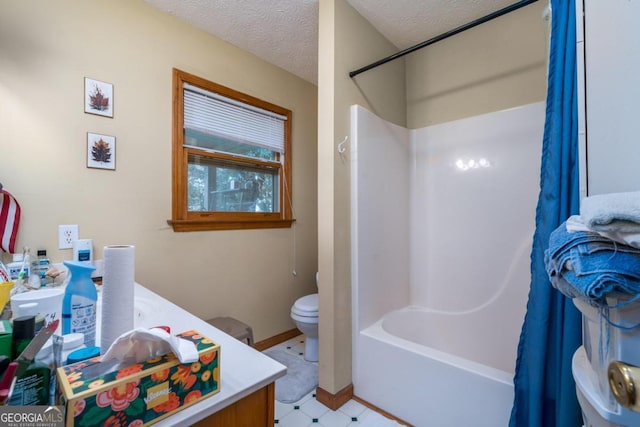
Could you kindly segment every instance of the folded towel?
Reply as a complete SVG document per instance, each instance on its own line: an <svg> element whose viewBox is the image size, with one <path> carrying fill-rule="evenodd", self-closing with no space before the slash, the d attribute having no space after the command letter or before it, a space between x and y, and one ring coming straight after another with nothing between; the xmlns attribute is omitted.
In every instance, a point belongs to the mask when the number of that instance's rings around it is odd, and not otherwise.
<svg viewBox="0 0 640 427"><path fill-rule="evenodd" d="M640 248L640 229L636 232L618 232L614 231L606 232L604 231L599 233L604 236L609 238L617 242L637 248Z"/></svg>
<svg viewBox="0 0 640 427"><path fill-rule="evenodd" d="M575 223L575 217L570 226L568 220L552 232L549 239L549 246L545 253L545 265L551 284L562 293L571 298L579 297L589 300L593 305L607 306L606 296L613 293L626 295L633 299L640 298L640 249L627 245L621 244L607 238L596 232L578 230L570 232L567 228L579 228L579 223Z"/></svg>
<svg viewBox="0 0 640 427"><path fill-rule="evenodd" d="M617 230L607 231L598 231L590 229L584 222L579 215L574 215L566 220L566 228L569 233L572 233L582 231L588 231L595 232L602 236L612 240L616 242L631 246L635 248L640 248L640 230L632 232L626 232ZM616 224L614 221L612 225Z"/></svg>
<svg viewBox="0 0 640 427"><path fill-rule="evenodd" d="M570 233L578 231L595 231L590 229L584 222L580 215L571 215L566 221L566 230Z"/></svg>
<svg viewBox="0 0 640 427"><path fill-rule="evenodd" d="M640 232L640 192L626 192L624 193L614 193L585 197L582 201L580 211L580 215L585 224L591 229L597 231Z"/></svg>

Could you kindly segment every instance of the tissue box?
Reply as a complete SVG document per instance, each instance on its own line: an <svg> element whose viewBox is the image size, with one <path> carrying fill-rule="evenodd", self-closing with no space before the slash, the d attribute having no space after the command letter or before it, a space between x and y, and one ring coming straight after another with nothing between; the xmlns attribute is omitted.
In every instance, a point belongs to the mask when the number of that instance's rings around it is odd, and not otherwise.
<svg viewBox="0 0 640 427"><path fill-rule="evenodd" d="M190 364L181 364L173 353L102 375L91 377L91 367L100 362L98 357L58 368L57 373L61 404L66 404L66 426L100 425L139 426L150 425L204 398L220 391L220 346L210 339L193 330L176 335L196 344L199 354L199 360Z"/></svg>

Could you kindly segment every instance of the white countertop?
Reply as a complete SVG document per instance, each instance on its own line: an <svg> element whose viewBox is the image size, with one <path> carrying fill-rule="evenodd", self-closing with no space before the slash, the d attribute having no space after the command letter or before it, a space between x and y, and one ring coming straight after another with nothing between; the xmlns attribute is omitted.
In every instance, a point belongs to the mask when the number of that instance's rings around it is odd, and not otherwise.
<svg viewBox="0 0 640 427"><path fill-rule="evenodd" d="M173 334L194 329L220 344L220 369L221 379L219 392L156 423L155 426L190 425L232 404L271 383L286 373L286 367L249 346L216 328L199 318L142 286L135 284L135 299L138 304L134 326L148 328L161 325L169 326ZM99 307L98 320L101 313Z"/></svg>

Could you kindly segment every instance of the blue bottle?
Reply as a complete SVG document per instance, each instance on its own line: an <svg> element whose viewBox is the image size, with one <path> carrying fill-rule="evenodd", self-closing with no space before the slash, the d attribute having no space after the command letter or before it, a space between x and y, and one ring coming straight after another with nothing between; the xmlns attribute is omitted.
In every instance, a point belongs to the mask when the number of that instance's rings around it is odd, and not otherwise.
<svg viewBox="0 0 640 427"><path fill-rule="evenodd" d="M64 265L69 269L71 276L67 284L62 305L62 334L76 333L80 333L84 334L84 343L87 347L91 347L95 346L96 327L97 293L94 283L91 278L91 273L95 270L94 266L83 262L69 261L64 261Z"/></svg>

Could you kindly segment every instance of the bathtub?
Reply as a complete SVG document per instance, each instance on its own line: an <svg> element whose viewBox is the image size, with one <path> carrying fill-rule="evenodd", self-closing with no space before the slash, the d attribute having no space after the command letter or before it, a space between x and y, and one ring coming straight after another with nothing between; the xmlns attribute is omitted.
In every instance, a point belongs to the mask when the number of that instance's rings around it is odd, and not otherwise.
<svg viewBox="0 0 640 427"><path fill-rule="evenodd" d="M418 427L502 427L508 425L514 395L513 382L517 348L527 302L530 280L530 255L539 185L540 158L546 105L542 102L417 129L408 129L383 120L361 106L351 107L351 232L352 382L356 396ZM482 157L489 162L486 168L461 169L458 164Z"/></svg>
<svg viewBox="0 0 640 427"><path fill-rule="evenodd" d="M507 426L513 401L513 373L495 367L501 365L473 342L483 335L482 331L469 330L469 325L478 324L473 316L484 316L481 312L466 313L467 315L439 313L416 307L408 307L385 314L379 321L358 333L353 359L354 395L386 411L415 426L438 427L458 426L493 427ZM459 334L460 327L466 329L466 333ZM480 362L488 359L490 364Z"/></svg>

